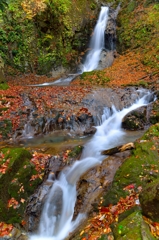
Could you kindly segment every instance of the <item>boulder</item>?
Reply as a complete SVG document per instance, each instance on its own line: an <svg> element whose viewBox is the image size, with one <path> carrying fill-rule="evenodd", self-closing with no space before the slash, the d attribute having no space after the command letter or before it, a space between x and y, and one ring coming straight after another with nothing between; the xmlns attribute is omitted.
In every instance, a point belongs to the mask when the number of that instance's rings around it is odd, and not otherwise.
<svg viewBox="0 0 159 240"><path fill-rule="evenodd" d="M135 211L135 212L131 214L122 221L116 225L117 226L113 229L113 233L116 240L128 239L131 240L137 239L146 240L151 240L155 239L152 235L149 229L149 227L144 221L142 217L142 215L140 211Z"/></svg>
<svg viewBox="0 0 159 240"><path fill-rule="evenodd" d="M27 199L34 191L42 180L42 179L38 178L31 180L32 176L37 174L36 168L34 164L30 161L32 156L29 151L23 148L2 148L0 154L0 222L11 223L21 223L24 217L24 213L26 205Z"/></svg>
<svg viewBox="0 0 159 240"><path fill-rule="evenodd" d="M151 219L156 222L159 222L159 179L157 179L157 180L147 185L140 194L139 197L142 210L143 214Z"/></svg>

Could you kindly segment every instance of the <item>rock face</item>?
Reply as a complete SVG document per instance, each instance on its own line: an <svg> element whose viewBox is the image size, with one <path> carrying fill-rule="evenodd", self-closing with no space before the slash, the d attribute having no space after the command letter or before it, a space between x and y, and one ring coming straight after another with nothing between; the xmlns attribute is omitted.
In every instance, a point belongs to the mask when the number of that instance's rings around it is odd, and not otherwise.
<svg viewBox="0 0 159 240"><path fill-rule="evenodd" d="M126 115L122 121L122 126L124 129L131 130L143 130L145 127L146 124L147 126L149 122L148 113L147 115L148 110L147 112L147 107L142 107Z"/></svg>
<svg viewBox="0 0 159 240"><path fill-rule="evenodd" d="M110 66L111 66L114 60L114 57L116 57L116 22L117 14L118 16L119 7L117 7L116 10L109 8L109 15L107 25L105 31L105 48L106 49L102 50L100 60L98 67L99 70L101 70Z"/></svg>
<svg viewBox="0 0 159 240"><path fill-rule="evenodd" d="M159 179L155 180L157 181L151 183L146 186L140 194L140 197L139 197L143 214L151 219L155 222L159 222Z"/></svg>
<svg viewBox="0 0 159 240"><path fill-rule="evenodd" d="M117 40L116 31L116 20L120 7L119 5L115 10L111 8L109 8L109 16L105 32L105 48L108 50L115 50L116 48L116 38Z"/></svg>

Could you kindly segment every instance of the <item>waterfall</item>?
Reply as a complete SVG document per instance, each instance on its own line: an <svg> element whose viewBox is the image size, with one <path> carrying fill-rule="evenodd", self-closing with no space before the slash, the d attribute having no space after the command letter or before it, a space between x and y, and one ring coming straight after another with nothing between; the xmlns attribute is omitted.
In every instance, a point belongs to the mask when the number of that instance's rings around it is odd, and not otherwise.
<svg viewBox="0 0 159 240"><path fill-rule="evenodd" d="M97 23L94 29L94 31L90 41L89 51L83 64L82 67L80 66L81 70L76 73L77 74L69 75L66 77L61 78L53 82L48 82L41 84L32 84L28 86L31 86L42 87L46 86L57 85L69 85L70 82L78 75L79 75L84 72L88 72L97 69L100 58L101 53L105 46L105 38L104 40L106 26L107 24L109 8L102 6L101 9Z"/></svg>
<svg viewBox="0 0 159 240"><path fill-rule="evenodd" d="M107 24L109 8L107 7L101 7L101 11L96 25L94 31L93 35L90 41L90 47L89 45L90 50L87 55L84 63L82 68L82 72L88 72L93 70L97 68L100 60L100 56L101 52L105 46L104 36L105 34L105 29Z"/></svg>
<svg viewBox="0 0 159 240"><path fill-rule="evenodd" d="M76 184L81 175L91 168L100 164L105 158L105 156L101 155L101 151L114 147L120 144L125 134L121 127L122 119L130 112L142 106L146 106L150 101L154 100L151 93L145 90L144 96L139 99L131 106L120 111L117 111L114 106L111 111L104 111L103 121L101 125L97 127L97 131L93 137L85 146L80 160L75 162L72 166L63 170L60 175L59 179L55 180L46 200L42 213L40 222L39 227L38 234L30 237L31 240L62 240L66 238L72 230L73 231L77 227L81 219L85 217L82 213L75 219L77 220L73 220L74 209L76 201Z"/></svg>

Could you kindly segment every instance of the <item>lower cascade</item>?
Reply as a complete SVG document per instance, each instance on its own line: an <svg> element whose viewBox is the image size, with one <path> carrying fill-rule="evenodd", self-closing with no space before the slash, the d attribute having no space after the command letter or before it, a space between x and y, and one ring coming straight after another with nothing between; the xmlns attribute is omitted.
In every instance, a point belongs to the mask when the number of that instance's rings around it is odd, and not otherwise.
<svg viewBox="0 0 159 240"><path fill-rule="evenodd" d="M76 190L76 184L79 178L88 170L100 164L107 157L102 155L101 156L101 151L117 146L122 143L124 138L125 132L121 127L122 119L130 112L138 108L143 106L147 106L152 100L152 93L144 89L140 94L140 98L131 106L120 111L117 111L113 106L111 111L104 111L103 120L102 124L96 127L97 131L89 142L85 146L80 160L75 162L72 166L63 170L60 175L59 179L55 180L49 193L48 194L42 213L38 231L36 235L30 236L30 240L36 240L40 239L47 240L62 240L66 238L78 225L83 218L85 218L85 214L79 214L75 220L73 220L74 210L77 195Z"/></svg>

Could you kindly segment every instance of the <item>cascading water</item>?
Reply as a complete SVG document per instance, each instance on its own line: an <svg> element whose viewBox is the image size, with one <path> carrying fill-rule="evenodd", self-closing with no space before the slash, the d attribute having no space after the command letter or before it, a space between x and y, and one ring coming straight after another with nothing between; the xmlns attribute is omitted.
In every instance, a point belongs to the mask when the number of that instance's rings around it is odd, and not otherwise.
<svg viewBox="0 0 159 240"><path fill-rule="evenodd" d="M105 42L104 44L104 40L105 30L107 24L109 8L107 7L102 7L101 10L99 17L99 18L95 27L93 35L90 42L90 47L89 45L90 50L87 55L85 61L83 65L82 72L88 72L93 70L97 68L100 58L101 51L103 50Z"/></svg>
<svg viewBox="0 0 159 240"><path fill-rule="evenodd" d="M82 154L81 160L77 161L69 168L64 169L61 173L59 179L54 181L53 185L50 191L42 212L38 233L38 234L30 237L31 240L37 240L41 239L46 240L62 240L66 238L70 232L74 230L78 225L81 219L85 217L81 213L74 222L73 217L75 204L76 200L76 184L81 175L91 168L95 166L100 164L105 158L105 156L101 155L101 151L104 150L115 147L121 142L124 135L125 134L121 127L123 117L133 110L134 110L142 106L146 106L152 99L152 95L150 92L146 92L145 95L138 100L133 105L128 108L123 109L122 111L117 111L113 106L112 111L105 111L105 116L103 116L103 123L97 127L97 130L92 140L85 145L84 150Z"/></svg>

